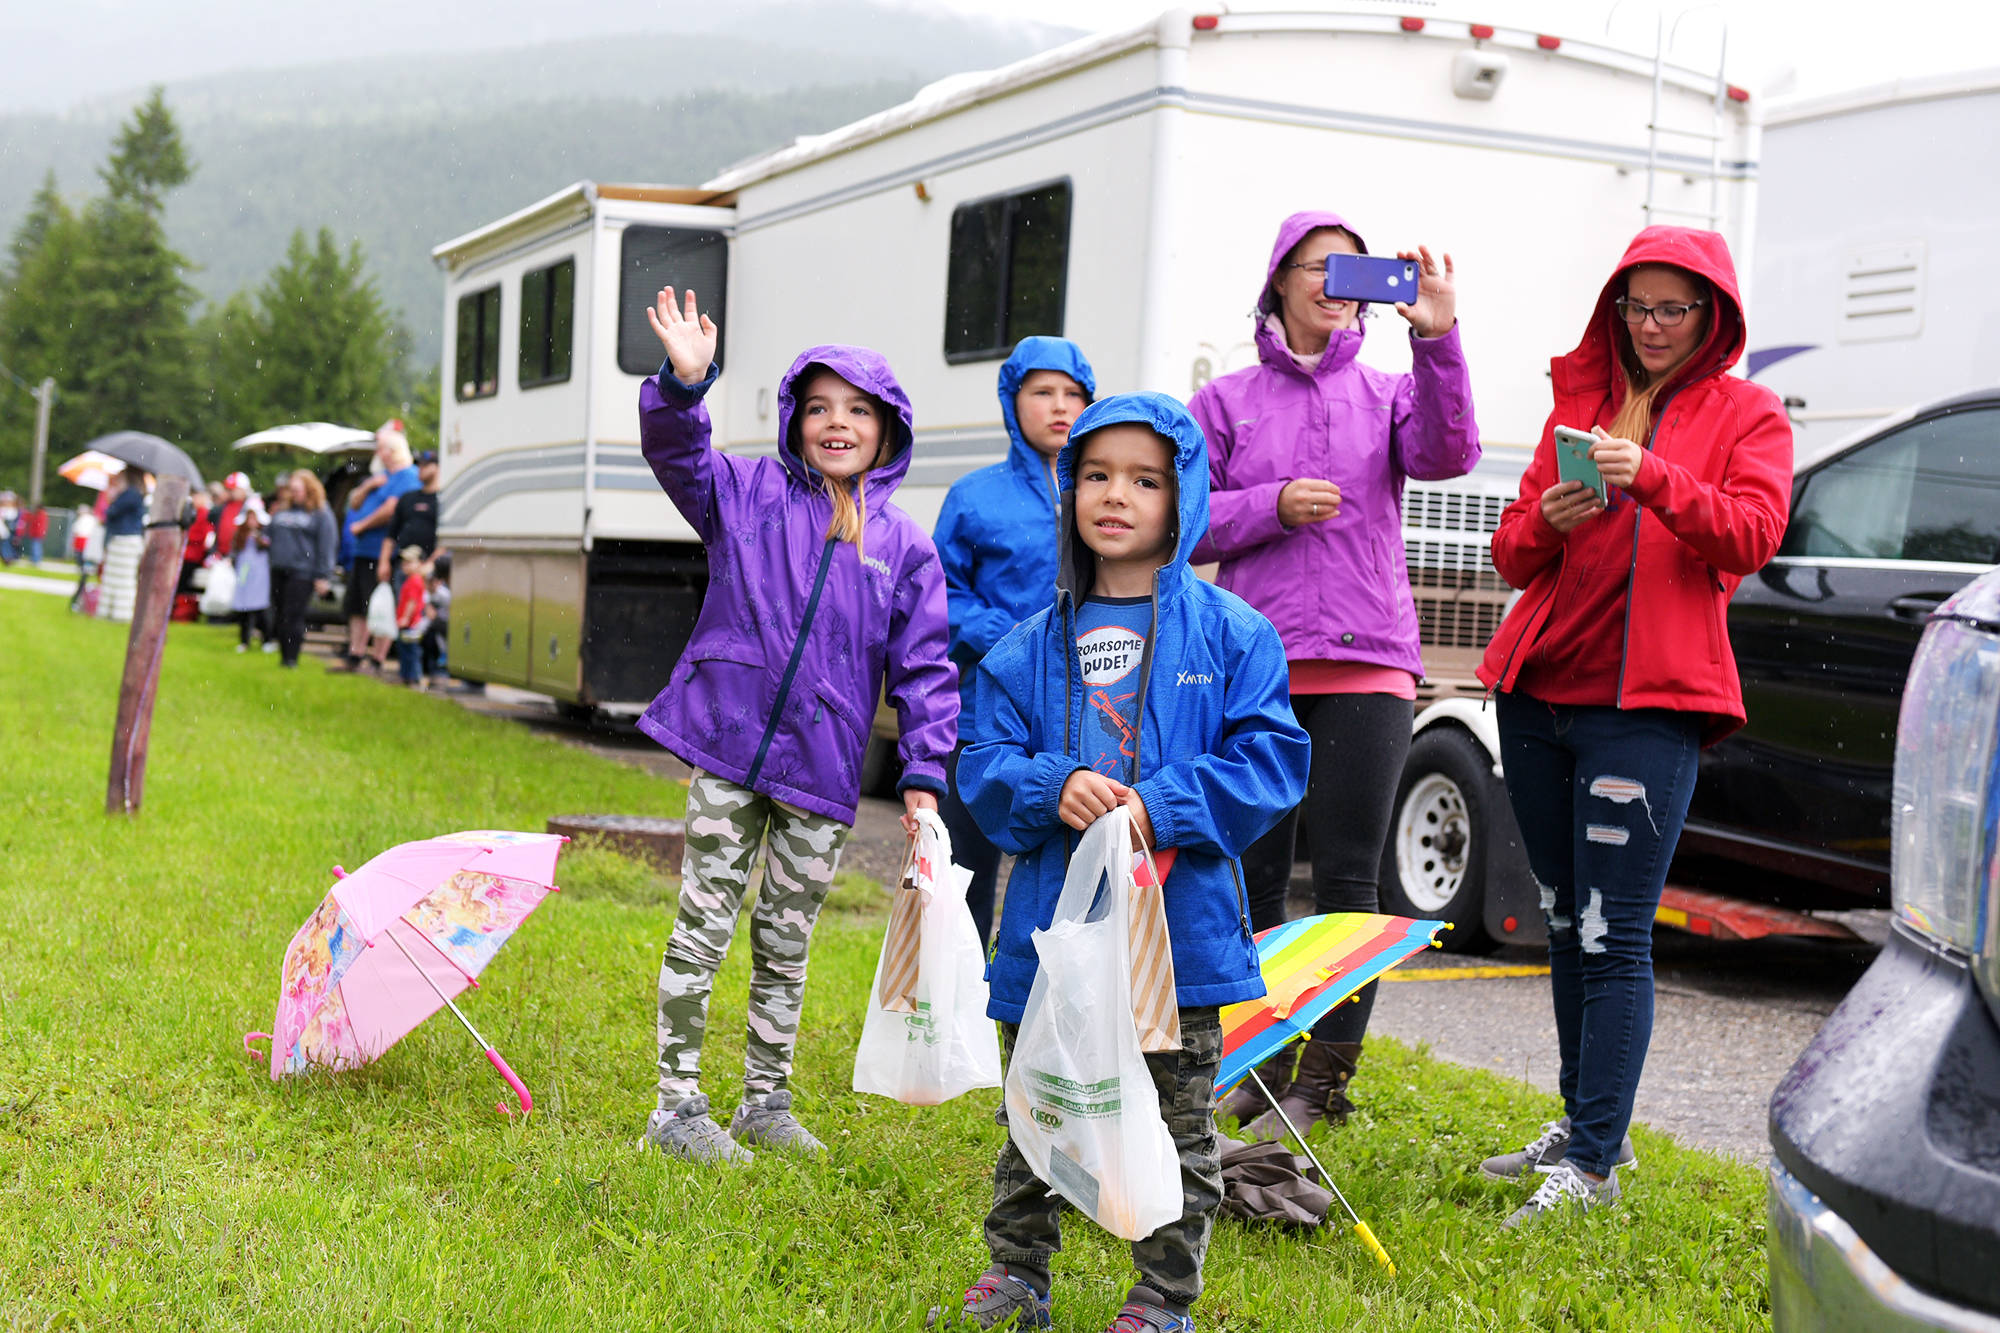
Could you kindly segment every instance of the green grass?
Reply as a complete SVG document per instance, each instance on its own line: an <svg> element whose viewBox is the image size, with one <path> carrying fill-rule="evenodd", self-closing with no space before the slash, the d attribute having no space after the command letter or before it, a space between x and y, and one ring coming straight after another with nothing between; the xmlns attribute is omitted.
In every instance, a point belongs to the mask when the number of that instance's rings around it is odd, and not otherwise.
<svg viewBox="0 0 2000 1333"><path fill-rule="evenodd" d="M803 1116L835 1149L823 1166L764 1157L748 1172L690 1169L632 1148L651 1099L653 988L673 902L673 882L599 849L566 851L557 894L520 931L464 1005L534 1089L539 1108L524 1124L494 1113L500 1085L449 1016L434 1018L367 1070L273 1081L238 1045L244 1030L270 1027L282 950L328 885L331 864L356 865L384 845L458 827L540 827L552 813L678 811L681 788L432 698L228 651L234 638L216 627L174 625L159 700L143 813L127 819L100 814L124 628L70 616L60 600L0 591L0 728L18 776L0 838L0 1326L104 1328L911 1329L981 1268L997 1092L921 1110L854 1096L847 1085L884 915L878 886L844 875L818 930L796 1086ZM1749 1328L1767 1323L1761 1188L1757 1171L1643 1133L1625 1207L1513 1235L1496 1228L1521 1191L1483 1182L1467 1164L1530 1133L1552 1105L1515 1082L1445 1065L1377 1040L1354 1088L1363 1113L1319 1142L1325 1161L1399 1263L1390 1280L1344 1231L1282 1232L1220 1221L1208 1258L1203 1330ZM1058 1328L1101 1330L1130 1280L1125 1247L1076 1220L1057 1264ZM747 951L738 943L717 985L707 1087L725 1109L737 1094Z"/></svg>

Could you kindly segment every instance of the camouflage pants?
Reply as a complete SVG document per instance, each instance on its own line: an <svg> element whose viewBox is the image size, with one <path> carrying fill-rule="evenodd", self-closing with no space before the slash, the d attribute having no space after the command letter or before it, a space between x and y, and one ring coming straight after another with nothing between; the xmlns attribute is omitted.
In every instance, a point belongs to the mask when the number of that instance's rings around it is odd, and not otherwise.
<svg viewBox="0 0 2000 1333"><path fill-rule="evenodd" d="M1184 1194L1184 1215L1132 1246L1133 1261L1143 1282L1177 1305L1191 1305L1201 1295L1203 1262L1222 1192L1220 1151L1213 1118L1214 1078L1223 1056L1219 1008L1181 1008L1182 1050L1145 1056L1157 1092L1161 1111L1179 1153ZM1060 1248L1060 1211L1067 1205L1034 1175L1010 1137L1000 1151L994 1174L994 1202L986 1220L985 1235L993 1261L1047 1275L1052 1254ZM1003 1023L1003 1038L1010 1065L1018 1027ZM1003 1101L995 1120L1006 1127L1008 1115Z"/></svg>
<svg viewBox="0 0 2000 1333"><path fill-rule="evenodd" d="M800 810L723 779L697 772L689 783L682 885L674 930L664 954L658 985L659 1106L669 1110L697 1092L700 1056L714 976L727 953L750 881L752 864L760 843L765 847L765 875L751 914L752 974L749 982L744 1100L754 1103L786 1085L799 1026L810 937L850 826Z"/></svg>

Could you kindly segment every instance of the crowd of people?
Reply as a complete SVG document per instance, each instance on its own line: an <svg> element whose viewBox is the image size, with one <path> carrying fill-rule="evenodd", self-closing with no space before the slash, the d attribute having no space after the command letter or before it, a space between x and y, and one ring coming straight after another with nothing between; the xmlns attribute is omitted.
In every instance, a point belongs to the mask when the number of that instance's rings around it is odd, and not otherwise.
<svg viewBox="0 0 2000 1333"><path fill-rule="evenodd" d="M897 712L905 824L941 805L957 858L976 873L967 904L991 950L986 979L1009 1059L1039 967L1034 933L1048 928L1077 835L1119 805L1161 857L1180 1018L1181 1049L1145 1057L1181 1163L1184 1215L1132 1247L1137 1275L1114 1331L1189 1330L1221 1183L1217 1114L1251 1137L1346 1120L1365 1042L1370 995L1336 1009L1260 1072L1286 1117L1245 1097L1215 1103L1222 1006L1263 995L1253 933L1284 920L1301 822L1308 830L1317 911L1378 911L1377 872L1423 670L1398 514L1404 482L1463 476L1481 456L1450 256L1401 250L1422 276L1404 305L1412 370L1388 374L1357 359L1372 310L1328 292L1328 255L1369 253L1361 230L1336 213L1299 213L1281 223L1252 316L1257 363L1206 384L1188 405L1153 392L1103 396L1083 349L1057 337L1024 339L998 376L1009 457L955 485L931 540L892 500L915 446L913 407L883 357L850 345L807 348L783 377L775 459L716 452L702 399L715 380L716 328L693 294L662 290L646 313L666 358L640 392L641 447L663 489L709 548L709 590L693 636L639 726L691 765L683 891L659 975L657 1097L641 1142L688 1162L743 1162L755 1151L826 1152L797 1114L789 1083L813 926L856 812L862 751L879 693ZM1558 1209L1615 1206L1651 1018L1650 925L1692 789L1696 753L1744 721L1721 610L1737 580L1773 554L1787 518L1790 426L1770 392L1726 373L1744 349L1744 316L1728 250L1713 232L1647 227L1608 279L1575 350L1552 361L1553 413L1492 545L1496 569L1522 590L1479 670L1497 705L1508 787L1546 915L1564 1114L1517 1151L1485 1158L1479 1170L1534 1187L1504 1225L1527 1226ZM993 1262L934 1324L1049 1327L1061 1204L1008 1139L1000 1145L984 1235ZM752 949L743 1094L725 1131L700 1088L700 1057L716 972L746 904ZM1597 484L1561 479L1555 428L1586 432ZM1002 853L1016 858L994 931L992 887ZM762 846L768 869L754 898L749 873Z"/></svg>
<svg viewBox="0 0 2000 1333"><path fill-rule="evenodd" d="M44 545L48 534L49 516L46 507L39 503L24 505L16 492L0 490L0 564L10 565L21 558L39 566L44 557Z"/></svg>
<svg viewBox="0 0 2000 1333"><path fill-rule="evenodd" d="M308 467L279 474L268 492L259 493L244 472L235 472L197 492L190 504L175 592L175 617L232 622L238 631L237 651L273 653L285 669L298 666L313 602L331 594L337 571L344 581L345 651L330 671L380 671L394 650L401 683L424 690L448 681L450 553L437 544L438 470L435 452L412 455L401 422L391 420L377 432L370 475L347 491L344 514L337 514L320 477ZM130 467L111 474L96 504L78 509L69 528L80 580L71 607L119 622L132 618L152 477ZM29 515L18 515L7 528L36 541L36 560L45 526L29 528ZM379 584L388 600L370 624L370 607ZM0 495L0 519L8 518L10 495Z"/></svg>

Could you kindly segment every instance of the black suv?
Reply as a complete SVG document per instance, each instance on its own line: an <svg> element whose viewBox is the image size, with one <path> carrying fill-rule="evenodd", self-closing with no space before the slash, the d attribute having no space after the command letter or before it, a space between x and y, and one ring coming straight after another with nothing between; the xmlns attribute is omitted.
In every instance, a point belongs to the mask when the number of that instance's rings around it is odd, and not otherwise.
<svg viewBox="0 0 2000 1333"><path fill-rule="evenodd" d="M1895 918L1889 943L1780 1083L1770 1106L1773 1151L1768 1200L1773 1322L1775 1329L2000 1330L2000 569L1945 602L1925 632L1905 690L1895 751L1889 834Z"/></svg>
<svg viewBox="0 0 2000 1333"><path fill-rule="evenodd" d="M1748 725L1705 754L1675 869L1675 881L1800 908L1887 906L1891 831L1891 782L1903 685L1926 620L1944 600L2000 561L2000 388L1929 404L1800 469L1794 487L1791 520L1779 554L1741 585L1728 608L1729 633L1741 676Z"/></svg>

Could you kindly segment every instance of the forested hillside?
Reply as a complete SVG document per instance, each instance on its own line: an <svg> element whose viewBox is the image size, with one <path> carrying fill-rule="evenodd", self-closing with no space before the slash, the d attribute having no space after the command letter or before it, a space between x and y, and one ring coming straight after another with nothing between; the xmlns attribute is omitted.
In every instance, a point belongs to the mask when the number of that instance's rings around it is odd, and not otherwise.
<svg viewBox="0 0 2000 1333"><path fill-rule="evenodd" d="M710 31L591 39L468 54L412 55L193 80L165 88L196 170L165 215L168 240L196 266L189 278L203 297L217 302L257 282L283 258L293 230L329 227L340 243L359 240L386 303L410 331L412 356L427 366L436 360L442 284L427 255L432 246L580 179L692 185L727 164L807 133L821 132L904 99L923 82L955 71L1003 64L1073 34L1029 25L1004 28L966 18L835 4L765 7L730 21L688 20ZM62 115L0 115L0 232L11 232L49 169L65 197L79 200L100 188L96 169L137 97L100 100Z"/></svg>

